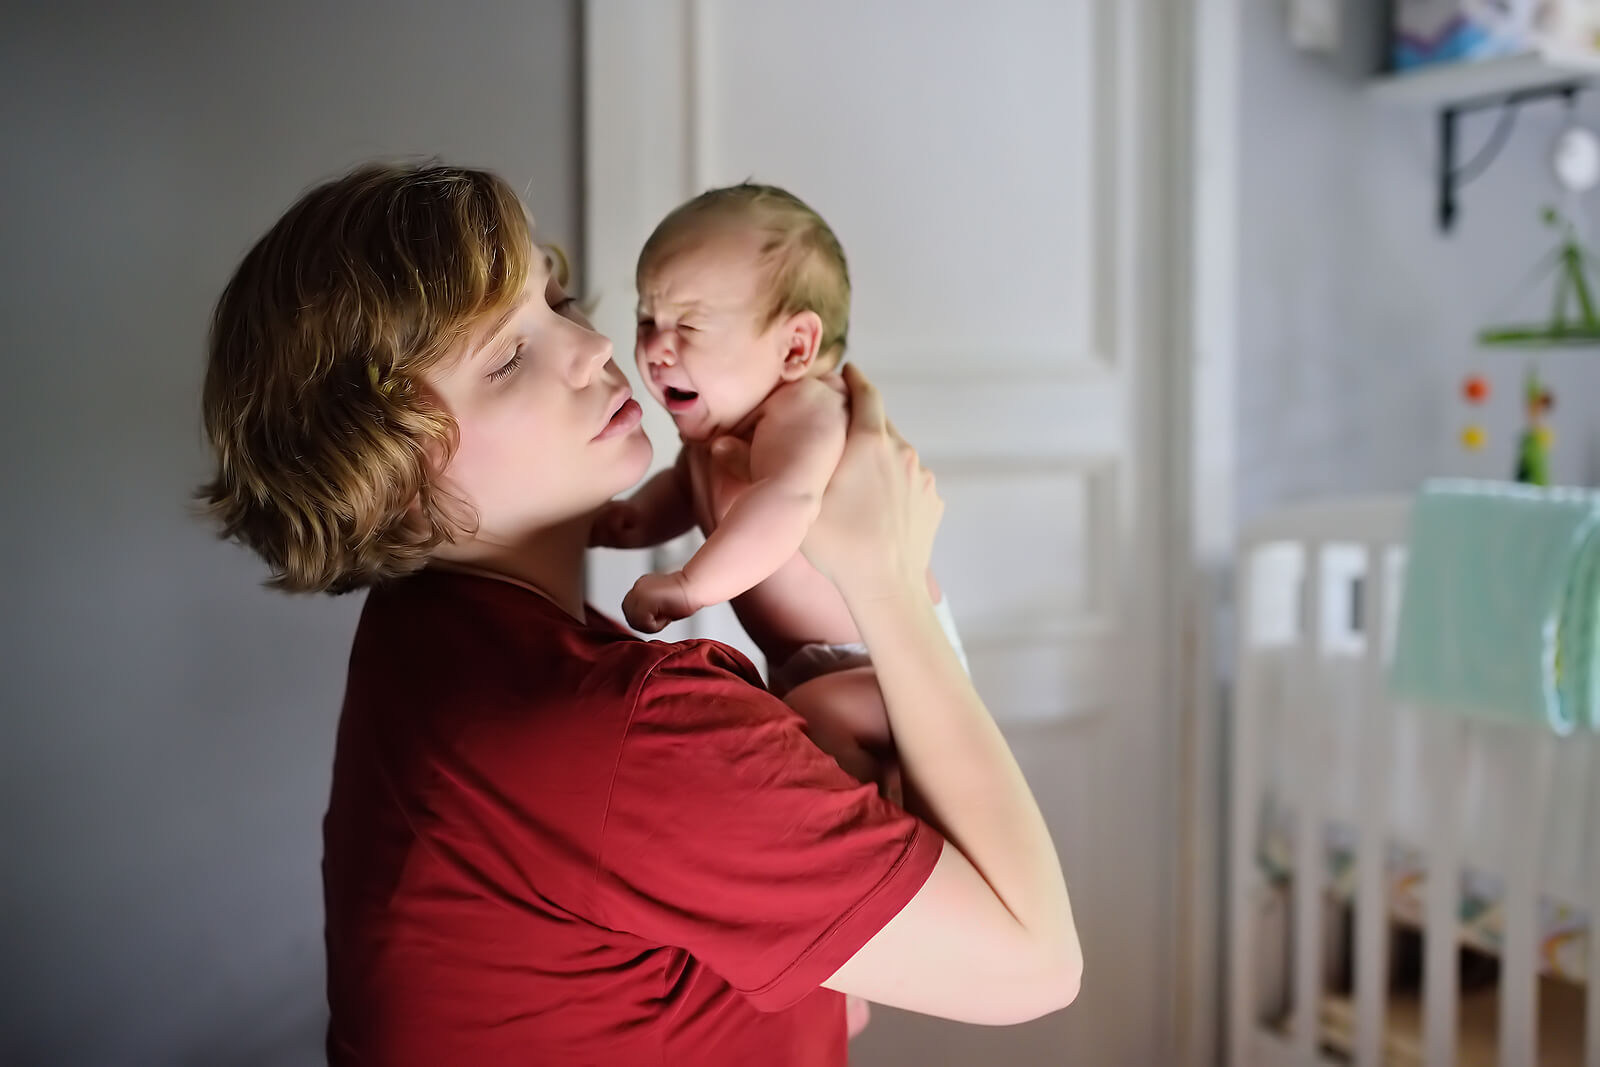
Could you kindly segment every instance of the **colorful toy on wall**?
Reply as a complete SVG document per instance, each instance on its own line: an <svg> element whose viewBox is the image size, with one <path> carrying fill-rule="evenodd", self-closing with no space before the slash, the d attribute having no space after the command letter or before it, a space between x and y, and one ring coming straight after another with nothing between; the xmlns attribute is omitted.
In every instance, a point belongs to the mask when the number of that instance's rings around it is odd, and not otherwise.
<svg viewBox="0 0 1600 1067"><path fill-rule="evenodd" d="M1462 389L1463 397L1469 404L1480 405L1486 402L1490 393L1489 383L1480 375L1471 375L1464 381ZM1481 424L1475 422L1467 425L1461 432L1461 445L1469 451L1480 451L1487 443L1487 433Z"/></svg>
<svg viewBox="0 0 1600 1067"><path fill-rule="evenodd" d="M1518 482L1543 486L1550 485L1550 456L1554 435L1548 420L1555 404L1555 394L1540 378L1536 368L1529 367L1523 390L1525 424L1519 434L1512 478ZM1469 405L1480 406L1488 401L1491 391L1488 380L1478 374L1466 378L1462 387L1462 396ZM1488 432L1480 422L1474 421L1464 426L1460 434L1460 445L1469 452L1482 451L1488 445Z"/></svg>
<svg viewBox="0 0 1600 1067"><path fill-rule="evenodd" d="M1519 438L1518 454L1514 477L1515 481L1541 486L1550 486L1550 456L1553 434L1546 419L1554 406L1554 393L1542 384L1535 368L1529 367L1524 393L1526 424Z"/></svg>

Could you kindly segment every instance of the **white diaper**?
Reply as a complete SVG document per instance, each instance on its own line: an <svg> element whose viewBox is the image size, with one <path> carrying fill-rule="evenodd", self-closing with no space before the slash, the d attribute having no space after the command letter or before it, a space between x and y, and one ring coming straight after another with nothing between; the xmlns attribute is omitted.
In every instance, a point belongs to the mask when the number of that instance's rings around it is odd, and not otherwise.
<svg viewBox="0 0 1600 1067"><path fill-rule="evenodd" d="M817 643L803 646L771 673L769 689L780 697L803 683L825 675L871 664L870 655L865 643L854 642L835 645ZM971 673L946 595L935 607L935 613L964 670Z"/></svg>

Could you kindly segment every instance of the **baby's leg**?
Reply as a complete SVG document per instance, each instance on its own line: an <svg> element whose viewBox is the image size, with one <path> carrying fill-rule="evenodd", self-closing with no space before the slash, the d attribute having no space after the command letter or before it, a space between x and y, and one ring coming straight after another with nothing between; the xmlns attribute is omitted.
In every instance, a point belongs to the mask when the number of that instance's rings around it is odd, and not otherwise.
<svg viewBox="0 0 1600 1067"><path fill-rule="evenodd" d="M806 720L810 737L817 746L836 760L844 770L861 782L883 784L885 771L892 762L892 736L875 672L869 665L822 674L797 686L784 695L784 700Z"/></svg>

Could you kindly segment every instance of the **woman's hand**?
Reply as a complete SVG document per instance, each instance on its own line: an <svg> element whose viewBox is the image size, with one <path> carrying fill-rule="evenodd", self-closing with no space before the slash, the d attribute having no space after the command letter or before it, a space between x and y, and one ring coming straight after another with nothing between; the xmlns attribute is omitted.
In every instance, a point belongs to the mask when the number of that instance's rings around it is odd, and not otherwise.
<svg viewBox="0 0 1600 1067"><path fill-rule="evenodd" d="M911 591L926 597L926 576L934 538L944 509L930 472L923 468L916 453L887 420L879 391L852 365L845 366L842 377L851 397L850 423L844 451L823 498L821 512L801 547L809 561L837 585L846 598L897 596Z"/></svg>

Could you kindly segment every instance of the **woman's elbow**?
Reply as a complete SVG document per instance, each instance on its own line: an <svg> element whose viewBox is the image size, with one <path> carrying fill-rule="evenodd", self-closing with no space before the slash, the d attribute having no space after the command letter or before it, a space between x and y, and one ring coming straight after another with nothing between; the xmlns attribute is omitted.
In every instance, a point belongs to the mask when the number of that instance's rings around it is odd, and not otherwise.
<svg viewBox="0 0 1600 1067"><path fill-rule="evenodd" d="M994 1020L1001 1025L1012 1025L1032 1021L1065 1008L1076 999L1081 988L1083 963L1081 951L1075 945L1068 950L1056 952L1031 975L1025 986L1001 1019Z"/></svg>
<svg viewBox="0 0 1600 1067"><path fill-rule="evenodd" d="M1056 991L1060 1000L1054 1010L1065 1008L1075 1001L1081 989L1083 966L1082 950L1075 946L1064 963L1057 981Z"/></svg>
<svg viewBox="0 0 1600 1067"><path fill-rule="evenodd" d="M1039 1015L1044 1015L1066 1008L1076 999L1081 989L1083 962L1081 951L1075 944L1070 950L1060 953L1042 985L1045 1003Z"/></svg>

